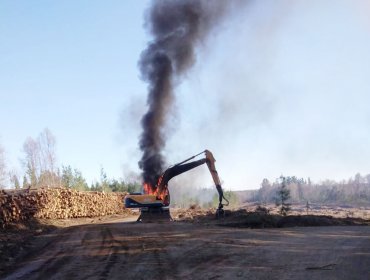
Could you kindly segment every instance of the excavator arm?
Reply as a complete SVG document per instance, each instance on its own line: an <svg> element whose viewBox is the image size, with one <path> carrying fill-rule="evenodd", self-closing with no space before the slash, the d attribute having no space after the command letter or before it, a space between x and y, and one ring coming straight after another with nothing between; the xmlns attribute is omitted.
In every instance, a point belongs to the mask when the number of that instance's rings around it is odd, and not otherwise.
<svg viewBox="0 0 370 280"><path fill-rule="evenodd" d="M226 206L229 205L229 201L224 197L223 189L222 189L220 180L215 165L215 161L216 161L212 154L209 150L205 150L205 153L207 161L206 162L209 170L211 174L217 190L219 195L219 204L218 209L218 214L222 214L220 213L221 211L223 215L223 211L220 210L223 209L222 199L223 200L227 201Z"/></svg>
<svg viewBox="0 0 370 280"><path fill-rule="evenodd" d="M164 193L168 193L168 183L172 178L190 170L199 166L206 163L212 177L219 196L219 204L218 208L220 212L224 205L222 202L224 199L227 203L225 205L229 205L229 201L224 197L223 191L219 177L215 165L215 159L212 154L209 150L205 150L205 151L181 162L167 169L162 175L157 186L157 196L162 197ZM185 163L188 161L205 152L205 158L195 161L189 163Z"/></svg>
<svg viewBox="0 0 370 280"><path fill-rule="evenodd" d="M206 163L209 170L213 179L215 186L219 196L219 203L218 208L216 213L217 217L224 214L223 206L229 204L229 202L224 196L223 190L221 184L215 165L215 159L212 153L208 150L206 150L185 160L173 166L168 168L159 178L154 192L150 194L141 195L137 194L128 195L125 199L125 206L128 208L153 207L157 207L168 206L170 202L169 199L168 182L174 177L186 172L199 166ZM198 160L190 162L189 161L202 154L205 153L205 158ZM223 200L225 200L227 204L223 204Z"/></svg>

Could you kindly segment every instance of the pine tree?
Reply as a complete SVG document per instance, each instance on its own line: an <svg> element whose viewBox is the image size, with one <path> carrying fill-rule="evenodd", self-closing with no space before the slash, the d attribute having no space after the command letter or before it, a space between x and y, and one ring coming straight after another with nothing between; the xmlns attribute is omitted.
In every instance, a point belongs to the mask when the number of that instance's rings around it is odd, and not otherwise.
<svg viewBox="0 0 370 280"><path fill-rule="evenodd" d="M309 203L307 200L306 207L306 214L308 215L310 207Z"/></svg>
<svg viewBox="0 0 370 280"><path fill-rule="evenodd" d="M12 183L14 188L16 189L20 189L20 183L17 175L13 174L11 174L11 178L10 179Z"/></svg>
<svg viewBox="0 0 370 280"><path fill-rule="evenodd" d="M80 191L84 191L88 190L88 184L87 184L85 179L82 174L78 169L74 169L74 177L73 179L74 183L73 188Z"/></svg>
<svg viewBox="0 0 370 280"><path fill-rule="evenodd" d="M288 211L290 211L290 204L286 202L290 199L290 191L287 187L286 180L286 178L282 176L280 177L281 181L281 185L277 192L277 196L276 205L279 206L280 206L280 214L284 216L286 216Z"/></svg>
<svg viewBox="0 0 370 280"><path fill-rule="evenodd" d="M24 174L23 179L22 188L28 188L29 184L26 174L25 176Z"/></svg>
<svg viewBox="0 0 370 280"><path fill-rule="evenodd" d="M88 186L85 179L80 171L77 169L72 170L72 167L68 165L69 166L63 166L62 169L62 185L65 187L70 188L81 191L85 191L88 190Z"/></svg>
<svg viewBox="0 0 370 280"><path fill-rule="evenodd" d="M62 180L62 185L67 188L72 188L73 186L73 181L74 177L73 175L72 168L69 164L68 166L62 166L62 175L61 182Z"/></svg>
<svg viewBox="0 0 370 280"><path fill-rule="evenodd" d="M111 190L109 186L109 184L107 176L103 167L101 167L100 176L100 182L102 190L102 192L110 192Z"/></svg>

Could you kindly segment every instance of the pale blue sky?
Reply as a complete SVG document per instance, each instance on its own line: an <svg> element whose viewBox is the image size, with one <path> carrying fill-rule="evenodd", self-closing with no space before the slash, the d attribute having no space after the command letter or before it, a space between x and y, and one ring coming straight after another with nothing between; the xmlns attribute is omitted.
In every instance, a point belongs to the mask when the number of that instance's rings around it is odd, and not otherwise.
<svg viewBox="0 0 370 280"><path fill-rule="evenodd" d="M168 144L165 151L170 165L206 148L212 150L217 160L217 167L227 189L256 188L265 176L272 181L282 174L310 177L316 181L327 178L341 180L360 172L364 174L370 173L370 128L370 94L370 21L368 17L370 6L366 1L250 1L222 23L197 52L197 63L176 89L177 98L168 127ZM138 171L137 163L141 155L136 145L140 129L139 120L145 110L146 86L140 79L137 64L141 52L150 38L144 27L144 12L150 1L3 1L0 5L0 142L6 152L9 168L18 169L21 175L22 145L28 136L35 137L47 126L57 138L57 154L59 164L69 164L81 170L89 182L99 178L100 166L104 167L109 177L121 177L131 170ZM199 169L188 176L195 176L198 184L208 186L212 184L205 169Z"/></svg>
<svg viewBox="0 0 370 280"><path fill-rule="evenodd" d="M18 166L23 143L28 136L35 137L47 126L57 138L57 151L59 162L79 168L89 178L99 177L101 164L111 176L121 176L122 163L129 160L124 151L124 142L121 142L120 115L132 95L145 95L145 87L138 77L137 60L148 39L143 28L143 11L149 1L0 1L0 94L1 98L0 111L1 142L5 149L11 166Z"/></svg>

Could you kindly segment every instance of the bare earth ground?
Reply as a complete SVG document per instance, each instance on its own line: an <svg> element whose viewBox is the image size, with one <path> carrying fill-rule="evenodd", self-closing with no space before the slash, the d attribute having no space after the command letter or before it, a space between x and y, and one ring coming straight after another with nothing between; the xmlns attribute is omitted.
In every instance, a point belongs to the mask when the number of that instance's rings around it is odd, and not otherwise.
<svg viewBox="0 0 370 280"><path fill-rule="evenodd" d="M3 279L215 279L370 279L370 226L337 226L255 229L218 226L213 223L191 222L145 223L134 223L136 217L121 217L117 216L96 221L91 219L88 224L68 226L61 221L60 228L38 236L29 244L27 252L17 260L17 264L10 268L3 275Z"/></svg>

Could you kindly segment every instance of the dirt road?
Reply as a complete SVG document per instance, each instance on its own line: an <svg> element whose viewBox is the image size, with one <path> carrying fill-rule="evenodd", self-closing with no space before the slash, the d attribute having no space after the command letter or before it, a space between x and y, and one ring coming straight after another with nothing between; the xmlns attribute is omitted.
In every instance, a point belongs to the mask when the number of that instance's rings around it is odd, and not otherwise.
<svg viewBox="0 0 370 280"><path fill-rule="evenodd" d="M57 230L51 233L39 237L32 243L33 248L4 279L176 279L370 279L370 226L324 227L315 227L280 229L240 229L176 222L164 224L138 224L126 219L97 224L74 226Z"/></svg>

